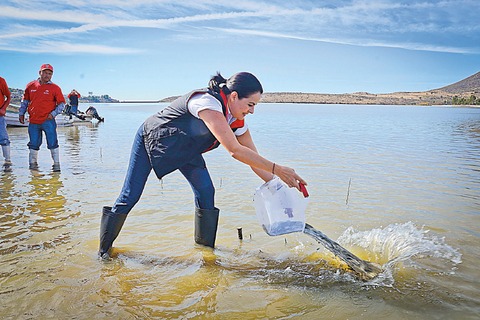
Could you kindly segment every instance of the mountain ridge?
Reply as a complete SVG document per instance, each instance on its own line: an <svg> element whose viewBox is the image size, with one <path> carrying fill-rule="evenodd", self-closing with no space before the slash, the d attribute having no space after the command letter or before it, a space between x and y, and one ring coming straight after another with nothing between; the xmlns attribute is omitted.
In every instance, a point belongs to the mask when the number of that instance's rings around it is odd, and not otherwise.
<svg viewBox="0 0 480 320"><path fill-rule="evenodd" d="M365 92L360 92L340 94L313 93L295 92L267 92L263 93L261 103L301 103L324 104L367 104L390 105L451 105L461 97L465 102L472 96L478 96L480 102L480 71L471 76L447 86L426 91L416 92L397 92L381 94L376 94ZM171 96L158 101L159 102L171 102L179 96Z"/></svg>
<svg viewBox="0 0 480 320"><path fill-rule="evenodd" d="M454 94L469 93L480 93L480 72L477 72L477 73L457 82L438 89L439 90L452 93Z"/></svg>

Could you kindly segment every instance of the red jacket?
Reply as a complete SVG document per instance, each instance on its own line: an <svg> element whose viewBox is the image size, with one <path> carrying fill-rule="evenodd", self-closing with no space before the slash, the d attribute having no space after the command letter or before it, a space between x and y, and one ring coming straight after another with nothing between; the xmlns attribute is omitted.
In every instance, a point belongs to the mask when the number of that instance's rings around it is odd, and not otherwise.
<svg viewBox="0 0 480 320"><path fill-rule="evenodd" d="M24 93L23 99L31 102L28 104L29 122L35 124L42 124L47 118L50 113L61 103L65 103L65 99L59 86L51 82L42 85L37 79L28 84Z"/></svg>
<svg viewBox="0 0 480 320"><path fill-rule="evenodd" d="M6 112L6 110L9 104L11 94L6 82L1 76L0 79L0 116L4 116ZM7 100L4 100L6 96Z"/></svg>

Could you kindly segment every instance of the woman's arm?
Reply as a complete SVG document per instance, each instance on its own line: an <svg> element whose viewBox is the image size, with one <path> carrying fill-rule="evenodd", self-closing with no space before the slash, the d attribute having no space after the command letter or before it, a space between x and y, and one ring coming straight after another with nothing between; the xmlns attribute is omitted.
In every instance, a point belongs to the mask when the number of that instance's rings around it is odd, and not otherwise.
<svg viewBox="0 0 480 320"><path fill-rule="evenodd" d="M282 180L290 187L295 187L300 190L299 183L307 185L307 183L291 168L274 163L259 155L256 151L251 137L244 137L241 141L245 142L247 146L241 144L230 128L222 113L215 111L206 109L199 112L199 116L204 122L208 128L216 138L229 153L235 159L257 169L260 169L267 172L272 172ZM258 175L263 179L266 178L265 174ZM253 150L249 147L253 146ZM251 144L247 141L250 140Z"/></svg>
<svg viewBox="0 0 480 320"><path fill-rule="evenodd" d="M235 136L240 144L254 151L258 154L258 152L256 148L250 133L248 129L247 130L244 134L243 134L239 136ZM274 176L274 174L269 171L267 171L251 166L251 168L260 178L266 182L271 180Z"/></svg>

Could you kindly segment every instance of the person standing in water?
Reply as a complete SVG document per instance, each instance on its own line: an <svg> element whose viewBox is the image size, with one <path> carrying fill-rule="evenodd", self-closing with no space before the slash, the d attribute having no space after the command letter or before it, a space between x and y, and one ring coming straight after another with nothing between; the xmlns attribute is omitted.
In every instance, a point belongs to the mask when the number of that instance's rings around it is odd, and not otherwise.
<svg viewBox="0 0 480 320"><path fill-rule="evenodd" d="M105 259L110 257L113 243L120 231L128 214L139 200L152 168L159 179L174 171L179 170L189 182L194 193L195 209L195 243L214 248L219 215L219 209L215 207L214 198L215 189L202 154L215 148L220 144L226 149L233 158L249 166L263 181L270 181L276 174L290 187L295 187L300 190L300 183L307 184L293 169L270 161L258 154L245 120L247 114L252 114L261 97L263 89L258 79L251 73L241 72L235 74L227 80L219 72L211 78L207 88L195 90L173 101L170 106L146 119L137 132L133 143L128 170L121 192L112 207L103 207L100 229L100 241L99 256Z"/></svg>
<svg viewBox="0 0 480 320"><path fill-rule="evenodd" d="M69 103L70 108L69 108L68 113L70 116L71 119L72 115L82 120L86 120L84 116L78 114L78 110L79 100L81 96L79 92L75 89L73 89L68 95Z"/></svg>
<svg viewBox="0 0 480 320"><path fill-rule="evenodd" d="M52 168L54 172L60 172L59 148L57 136L57 125L54 117L62 112L65 106L65 100L60 87L51 81L53 74L53 67L49 64L43 64L39 71L40 78L27 84L19 112L19 121L23 124L25 120L25 114L28 110L29 116L29 124L28 128L29 140L28 144L29 150L29 168L36 171L39 167L37 162L39 149L42 143L42 132L46 134L47 147L50 151L53 160L53 164Z"/></svg>
<svg viewBox="0 0 480 320"><path fill-rule="evenodd" d="M3 167L5 172L11 171L11 165L10 146L10 142L8 134L6 127L6 123L5 116L8 105L9 106L11 99L11 93L6 82L4 78L0 77L0 144L2 148L3 158L4 156L4 162Z"/></svg>
<svg viewBox="0 0 480 320"><path fill-rule="evenodd" d="M70 107L71 105L71 113L73 114L77 114L78 111L79 99L81 96L79 92L77 90L73 89L68 95L69 101Z"/></svg>

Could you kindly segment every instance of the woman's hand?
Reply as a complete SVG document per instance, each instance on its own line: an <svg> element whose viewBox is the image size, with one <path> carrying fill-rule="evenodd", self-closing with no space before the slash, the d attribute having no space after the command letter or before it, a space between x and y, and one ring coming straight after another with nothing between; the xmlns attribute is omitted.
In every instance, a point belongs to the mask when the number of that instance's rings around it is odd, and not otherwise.
<svg viewBox="0 0 480 320"><path fill-rule="evenodd" d="M273 169L273 173L276 175L290 187L294 187L301 191L300 187L300 183L304 185L307 185L306 181L301 178L295 171L294 169L284 166L278 165L280 164L275 164L275 166Z"/></svg>

